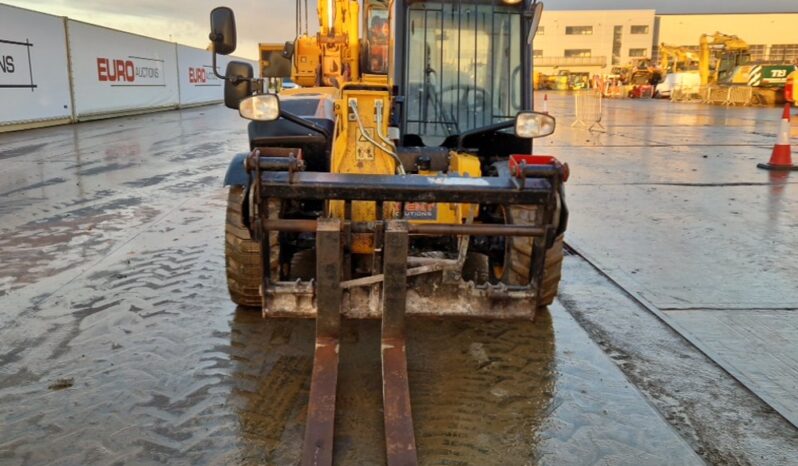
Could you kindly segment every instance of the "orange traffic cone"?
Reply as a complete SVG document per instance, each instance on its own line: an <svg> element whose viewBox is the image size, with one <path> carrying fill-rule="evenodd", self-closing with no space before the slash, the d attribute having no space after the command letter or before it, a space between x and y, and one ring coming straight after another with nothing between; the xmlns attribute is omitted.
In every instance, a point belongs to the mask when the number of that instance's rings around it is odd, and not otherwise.
<svg viewBox="0 0 798 466"><path fill-rule="evenodd" d="M792 164L791 156L790 135L790 121L791 107L789 102L785 104L783 116L780 125L777 141L775 145L769 162L765 164L761 163L757 165L760 168L770 170L798 170L798 166Z"/></svg>

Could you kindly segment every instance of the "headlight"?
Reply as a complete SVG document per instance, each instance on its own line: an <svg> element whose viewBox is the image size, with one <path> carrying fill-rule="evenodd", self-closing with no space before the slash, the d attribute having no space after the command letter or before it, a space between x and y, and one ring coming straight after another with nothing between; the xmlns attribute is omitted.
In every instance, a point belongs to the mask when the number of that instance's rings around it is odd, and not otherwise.
<svg viewBox="0 0 798 466"><path fill-rule="evenodd" d="M263 95L258 95L246 98L240 102L239 107L240 115L244 118L257 121L273 121L278 119L280 114L279 99L276 94L265 94Z"/></svg>
<svg viewBox="0 0 798 466"><path fill-rule="evenodd" d="M516 118L515 131L517 136L523 138L535 138L547 136L551 134L555 131L556 121L552 116L546 114L535 112L523 112L518 114Z"/></svg>

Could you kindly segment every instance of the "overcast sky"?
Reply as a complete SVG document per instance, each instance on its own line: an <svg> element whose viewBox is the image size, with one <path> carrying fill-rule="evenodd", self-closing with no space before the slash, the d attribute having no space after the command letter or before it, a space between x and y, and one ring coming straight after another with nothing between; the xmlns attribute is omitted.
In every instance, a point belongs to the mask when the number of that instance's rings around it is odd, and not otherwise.
<svg viewBox="0 0 798 466"><path fill-rule="evenodd" d="M215 6L224 5L232 7L237 14L239 45L236 55L257 59L257 42L283 42L294 38L294 10L295 0L55 0L2 0L5 3L141 34L203 48L208 45L208 13ZM798 12L798 0L545 0L546 9L655 9L661 13L741 12ZM311 23L315 21L315 0L309 0L312 9L310 17Z"/></svg>

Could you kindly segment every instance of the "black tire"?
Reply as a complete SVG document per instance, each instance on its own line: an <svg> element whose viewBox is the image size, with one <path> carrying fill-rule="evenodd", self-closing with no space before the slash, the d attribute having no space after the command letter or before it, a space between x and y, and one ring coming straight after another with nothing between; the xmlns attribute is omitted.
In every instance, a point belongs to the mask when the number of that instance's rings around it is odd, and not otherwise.
<svg viewBox="0 0 798 466"><path fill-rule="evenodd" d="M242 209L244 201L244 188L239 186L231 186L229 190L225 230L225 260L228 288L231 299L235 304L245 307L261 307L261 301L260 288L262 280L262 270L260 262L260 244L252 239L248 229L244 224ZM273 280L279 279L279 248L278 233L273 231L270 235L271 252L270 256L271 268L271 276ZM279 212L276 205L270 206L269 212Z"/></svg>
<svg viewBox="0 0 798 466"><path fill-rule="evenodd" d="M502 281L509 285L525 285L529 283L529 265L532 259L533 238L527 237L512 237L509 242L506 252ZM553 245L546 251L545 269L543 279L540 306L544 307L550 305L557 296L561 273L564 251L564 235L559 235L555 240ZM526 206L518 205L509 207L507 223L512 224L535 224L538 210L537 206Z"/></svg>

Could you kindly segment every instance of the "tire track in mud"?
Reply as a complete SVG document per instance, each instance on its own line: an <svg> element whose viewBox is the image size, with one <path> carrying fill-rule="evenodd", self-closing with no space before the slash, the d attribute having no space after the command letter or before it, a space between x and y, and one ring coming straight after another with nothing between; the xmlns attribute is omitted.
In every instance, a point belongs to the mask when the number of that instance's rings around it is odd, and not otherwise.
<svg viewBox="0 0 798 466"><path fill-rule="evenodd" d="M4 248L20 249L14 265L22 281L0 283L0 299L21 311L0 322L0 464L297 464L301 450L314 340L313 321L262 320L258 313L233 309L225 288L223 252L224 194L213 189L228 161L229 146L202 142L222 134L192 129L172 138L112 147L100 154L105 137L125 130L104 131L89 151L90 159L68 169L74 171L137 156L146 163L113 172L119 178L83 196L36 200L36 205L2 204L14 210L2 238ZM537 323L410 321L409 326L409 369L420 458L424 464L558 464L588 462L639 464L640 457L659 463L687 464L680 444L630 391L623 392L624 381L597 360L604 355L567 323L555 325L547 313ZM336 427L336 460L338 464L383 464L384 456L378 322L344 322ZM163 161L150 163L140 155L142 148ZM141 133L160 130L148 122L135 128ZM54 256L39 258L37 249L56 251ZM241 135L234 132L224 134L225 142Z"/></svg>
<svg viewBox="0 0 798 466"><path fill-rule="evenodd" d="M0 460L24 464L115 464L119 463L222 464L296 464L301 451L314 339L314 322L305 320L263 320L257 312L235 311L226 294L222 253L224 200L220 194L186 203L83 276L17 319L16 326L32 343L0 369ZM620 394L617 384L598 394L582 395L605 371L594 360L576 361L556 352L553 319L545 312L535 323L414 320L409 323L409 369L420 460L425 464L511 464L556 463L561 459L607 459L652 458L647 440L662 434L648 417L641 417L633 396ZM378 321L346 321L344 328L336 426L336 460L338 464L383 464L384 457ZM626 432L611 443L596 443L604 429ZM623 419L630 419L635 428L626 428L606 412L617 411ZM58 390L47 388L64 379L72 385ZM582 445L579 454L565 454L574 443ZM661 448L674 449L670 436ZM567 345L568 335L556 336ZM609 402L592 399L608 395Z"/></svg>
<svg viewBox="0 0 798 466"><path fill-rule="evenodd" d="M130 237L129 233L145 227L164 213L169 211L176 202L183 202L186 192L206 191L221 180L220 175L208 175L222 169L226 163L194 170L185 170L175 174L165 175L157 184L146 183L132 191L101 190L89 199L68 201L43 210L48 216L6 230L0 237L0 247L4 252L4 266L0 273L0 297L26 286L94 261L112 251L115 245L122 243ZM160 193L160 198L153 203L154 193Z"/></svg>
<svg viewBox="0 0 798 466"><path fill-rule="evenodd" d="M221 216L225 205L214 199L210 204L178 209L176 220L158 223L139 243L172 243L180 246L141 250L137 243L117 253L111 265L93 273L41 304L38 313L51 316L46 344L3 368L0 388L0 420L4 433L0 446L0 458L24 459L27 464L47 463L55 458L68 464L109 464L118 461L138 463L166 462L184 464L270 463L282 451L291 456L300 450L291 446L301 441L307 385L312 361L313 325L309 322L296 322L305 332L297 337L296 323L264 322L257 313L240 312L228 323L233 307L228 301L223 276ZM30 381L4 379L19 367L35 368ZM46 389L54 380L72 380L73 387L56 391ZM293 418L293 434L287 441L281 434ZM38 316L29 316L18 328L28 327Z"/></svg>
<svg viewBox="0 0 798 466"><path fill-rule="evenodd" d="M554 346L552 320L548 313L542 313L535 323L484 322L480 323L454 322L440 322L433 326L414 324L410 326L409 364L421 463L448 464L512 464L533 463L537 458L539 428L550 406L554 389Z"/></svg>
<svg viewBox="0 0 798 466"><path fill-rule="evenodd" d="M37 282L46 277L54 276L102 256L111 250L115 242L127 236L130 230L150 222L160 213L157 209L144 205L139 197L130 197L114 202L107 202L91 207L84 207L57 215L40 222L30 223L0 237L0 248L3 252L4 267L0 270L0 293L7 294L15 290Z"/></svg>
<svg viewBox="0 0 798 466"><path fill-rule="evenodd" d="M66 461L77 464L134 457L158 461L175 456L175 451L188 452L211 433L230 426L229 422L212 422L214 407L226 401L218 395L227 375L229 345L222 314L213 304L225 290L219 282L217 259L202 241L193 240L194 244L140 251L123 250L115 264L106 270L92 274L62 294L41 304L36 316L26 316L31 321L44 316L50 341L16 363L37 372L37 383L1 392L6 430L12 433L4 438L27 439L22 452L13 449L14 457L28 457L35 464L41 451L35 446L41 441L64 453ZM73 388L54 392L45 389L53 379L73 379ZM202 211L188 212L183 209L181 222L186 226L192 219L202 219ZM214 310L221 331L196 323L206 321ZM201 234L207 225L196 224L187 234ZM65 432L64 437L47 432L52 424ZM197 442L191 442L195 431L204 432ZM28 411L28 416L14 416L15 411ZM167 224L161 225L162 231L173 228ZM78 428L70 423L81 420ZM10 447L4 442L0 451Z"/></svg>

